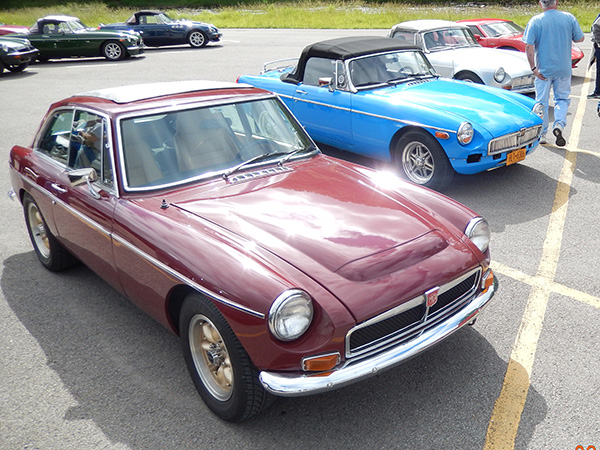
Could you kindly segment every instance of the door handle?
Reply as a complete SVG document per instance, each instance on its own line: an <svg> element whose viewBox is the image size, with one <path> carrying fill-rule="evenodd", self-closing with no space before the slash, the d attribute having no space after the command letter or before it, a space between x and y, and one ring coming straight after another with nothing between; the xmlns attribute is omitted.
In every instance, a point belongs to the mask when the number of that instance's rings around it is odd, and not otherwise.
<svg viewBox="0 0 600 450"><path fill-rule="evenodd" d="M55 183L52 183L51 186L53 189L59 193L63 194L67 192L67 189L65 189L59 185Z"/></svg>
<svg viewBox="0 0 600 450"><path fill-rule="evenodd" d="M297 94L306 95L308 94L308 92L303 90L300 90L300 89L296 91Z"/></svg>

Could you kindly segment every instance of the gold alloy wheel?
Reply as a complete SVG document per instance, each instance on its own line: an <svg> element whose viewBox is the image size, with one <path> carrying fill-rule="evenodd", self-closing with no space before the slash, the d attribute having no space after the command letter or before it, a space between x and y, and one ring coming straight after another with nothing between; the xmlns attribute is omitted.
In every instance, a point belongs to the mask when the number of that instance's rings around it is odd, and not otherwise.
<svg viewBox="0 0 600 450"><path fill-rule="evenodd" d="M188 333L191 354L197 371L204 385L210 394L216 399L223 402L228 400L232 396L234 375L228 350L218 329L205 315L197 314L192 319L189 324Z"/></svg>
<svg viewBox="0 0 600 450"><path fill-rule="evenodd" d="M28 223L36 248L42 256L46 259L50 257L50 245L45 224L36 204L31 201L28 206Z"/></svg>

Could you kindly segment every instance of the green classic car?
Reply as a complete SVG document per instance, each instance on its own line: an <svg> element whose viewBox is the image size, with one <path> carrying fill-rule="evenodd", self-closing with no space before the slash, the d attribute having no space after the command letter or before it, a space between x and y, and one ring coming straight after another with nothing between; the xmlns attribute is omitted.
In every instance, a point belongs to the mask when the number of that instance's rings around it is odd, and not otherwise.
<svg viewBox="0 0 600 450"><path fill-rule="evenodd" d="M13 37L8 37L2 36L0 39L0 74L3 74L5 68L12 72L22 72L29 64L29 63L35 60L38 54L38 50L26 39Z"/></svg>
<svg viewBox="0 0 600 450"><path fill-rule="evenodd" d="M43 61L54 59L77 57L95 57L102 56L111 61L118 61L144 52L143 40L139 34L128 31L103 31L87 27L76 17L61 15L53 15L41 18L29 29L28 33L19 36L27 38L39 51L38 60Z"/></svg>

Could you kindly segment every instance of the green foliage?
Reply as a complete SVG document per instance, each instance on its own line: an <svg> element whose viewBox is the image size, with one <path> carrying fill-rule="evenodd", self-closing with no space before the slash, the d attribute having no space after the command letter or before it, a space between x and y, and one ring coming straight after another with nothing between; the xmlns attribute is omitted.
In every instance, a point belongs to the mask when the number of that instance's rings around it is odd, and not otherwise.
<svg viewBox="0 0 600 450"><path fill-rule="evenodd" d="M100 23L123 22L136 10L152 8L165 10L174 18L187 18L212 23L221 28L363 28L386 29L399 22L408 20L430 18L457 20L464 18L493 17L510 19L524 27L531 16L541 11L537 2L533 0L518 0L492 1L480 0L476 3L450 0L420 0L384 2L374 0L325 2L321 1L265 0L107 0L92 3L88 0L72 0L66 4L58 0L28 0L27 7L23 7L23 0L3 0L0 10L0 22L31 26L37 18L50 14L65 14L77 16L89 26L96 26ZM600 0L587 1L583 0L561 1L558 8L572 12L576 16L584 31L588 32L593 21L600 11Z"/></svg>

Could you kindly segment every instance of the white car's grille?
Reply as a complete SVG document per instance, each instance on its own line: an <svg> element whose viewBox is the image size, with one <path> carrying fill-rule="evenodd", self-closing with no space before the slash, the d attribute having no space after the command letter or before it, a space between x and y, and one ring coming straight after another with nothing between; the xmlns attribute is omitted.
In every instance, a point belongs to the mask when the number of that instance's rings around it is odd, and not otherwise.
<svg viewBox="0 0 600 450"><path fill-rule="evenodd" d="M488 147L488 155L492 155L513 150L527 146L536 140L539 136L541 132L542 126L538 125L530 128L524 128L516 132L503 136L497 138L490 141Z"/></svg>

